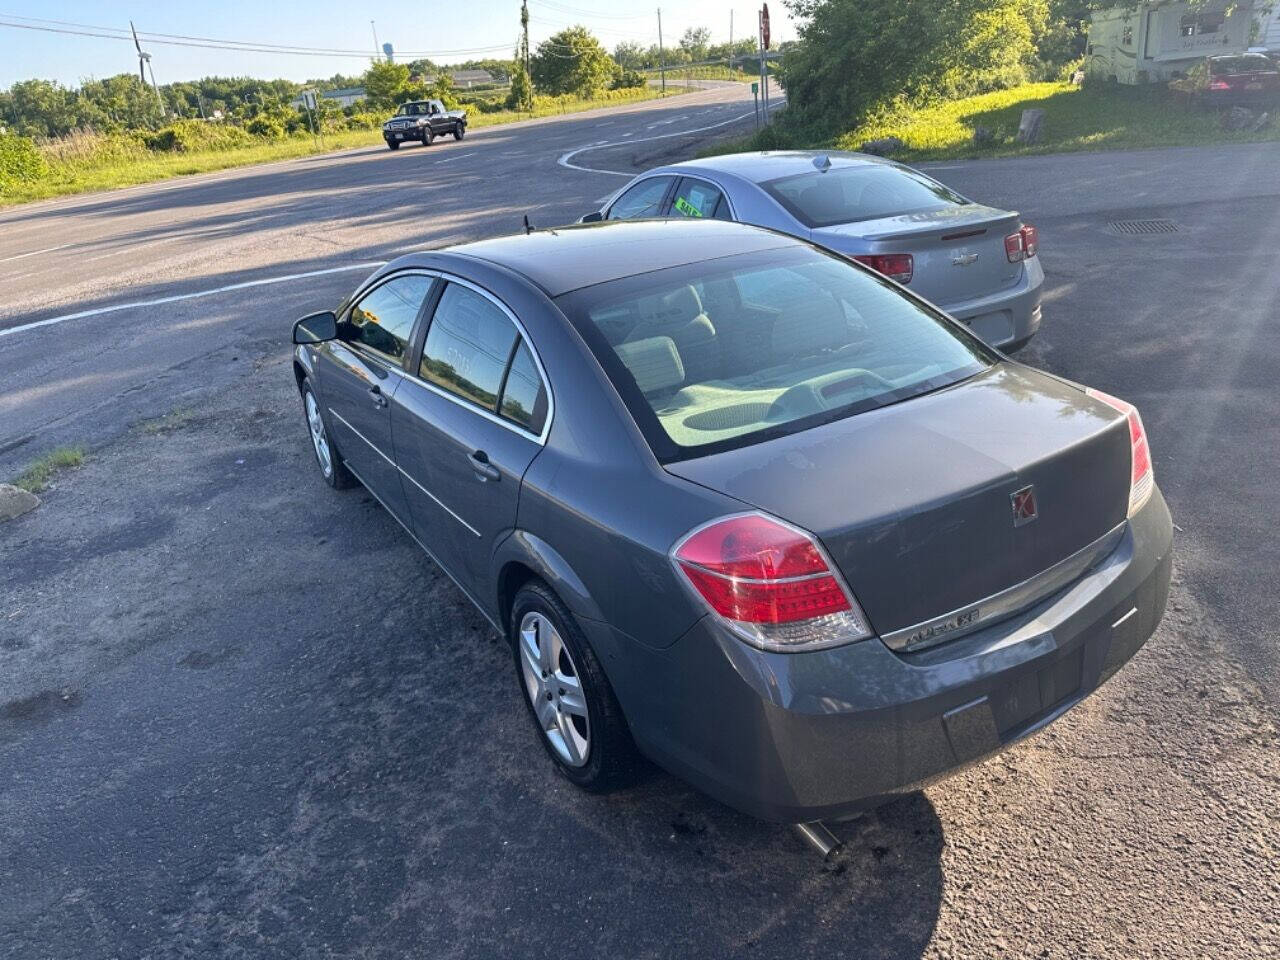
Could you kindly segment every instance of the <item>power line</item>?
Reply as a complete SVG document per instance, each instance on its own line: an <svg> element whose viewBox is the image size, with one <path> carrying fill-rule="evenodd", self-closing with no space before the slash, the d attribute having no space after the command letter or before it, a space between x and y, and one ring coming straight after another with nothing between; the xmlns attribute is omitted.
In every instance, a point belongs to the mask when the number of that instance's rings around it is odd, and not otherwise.
<svg viewBox="0 0 1280 960"><path fill-rule="evenodd" d="M370 60L370 52L337 48L302 47L255 42L151 33L139 31L139 36L154 44L192 48L215 49L253 53L279 54L320 57L345 57ZM82 24L65 21L44 20L1 14L0 27L132 42L129 33L116 28ZM399 55L415 59L503 51L508 49L508 43L481 47L428 51L401 51ZM34 21L30 23L10 22L18 19ZM60 27L45 25L54 23L65 24Z"/></svg>

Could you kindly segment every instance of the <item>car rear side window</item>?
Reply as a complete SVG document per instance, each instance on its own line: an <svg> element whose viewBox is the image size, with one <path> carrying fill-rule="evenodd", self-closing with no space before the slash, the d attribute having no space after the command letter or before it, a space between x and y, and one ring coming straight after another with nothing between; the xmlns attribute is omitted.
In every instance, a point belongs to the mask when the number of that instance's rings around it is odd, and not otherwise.
<svg viewBox="0 0 1280 960"><path fill-rule="evenodd" d="M620 195L610 208L607 219L613 220L655 217L660 215L664 198L674 178L666 176L645 179L634 185Z"/></svg>
<svg viewBox="0 0 1280 960"><path fill-rule="evenodd" d="M698 219L714 218L723 219L731 219L728 214L728 205L719 189L706 181L690 178L683 178L675 195L670 216ZM722 207L725 214L719 214Z"/></svg>
<svg viewBox="0 0 1280 960"><path fill-rule="evenodd" d="M835 256L800 246L691 264L597 285L564 295L557 301L588 343L657 456L663 462L698 456L798 431L938 389L975 374L995 362L995 354L929 307L906 295L884 279Z"/></svg>
<svg viewBox="0 0 1280 960"><path fill-rule="evenodd" d="M503 386L499 412L502 417L536 434L541 433L546 421L548 404L547 391L527 343L521 340L516 349Z"/></svg>
<svg viewBox="0 0 1280 960"><path fill-rule="evenodd" d="M497 401L518 334L514 324L498 306L480 293L456 283L449 283L443 292L428 329L419 370L420 377L493 413L497 410Z"/></svg>
<svg viewBox="0 0 1280 960"><path fill-rule="evenodd" d="M407 350L413 325L433 283L432 277L415 274L409 274L394 278L380 285L363 297L352 310L339 332L340 339L371 350L398 364Z"/></svg>
<svg viewBox="0 0 1280 960"><path fill-rule="evenodd" d="M823 172L815 171L766 182L761 186L804 225L813 228L865 221L967 204L967 200L941 184L913 171L881 163L868 163L854 166L834 167Z"/></svg>

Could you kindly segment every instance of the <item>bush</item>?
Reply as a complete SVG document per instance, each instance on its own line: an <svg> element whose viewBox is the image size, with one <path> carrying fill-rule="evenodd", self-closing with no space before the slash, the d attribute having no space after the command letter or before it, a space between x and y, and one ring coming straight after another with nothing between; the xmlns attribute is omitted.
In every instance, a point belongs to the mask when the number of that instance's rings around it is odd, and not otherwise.
<svg viewBox="0 0 1280 960"><path fill-rule="evenodd" d="M368 130L379 129L386 118L382 113L367 112L353 112L346 116L334 118L333 126L326 125L326 130Z"/></svg>
<svg viewBox="0 0 1280 960"><path fill-rule="evenodd" d="M247 123L245 129L254 136L272 140L281 139L286 135L285 125L279 118L270 114L263 113L251 118Z"/></svg>
<svg viewBox="0 0 1280 960"><path fill-rule="evenodd" d="M34 182L47 174L47 164L32 139L12 134L0 134L0 194L18 184Z"/></svg>
<svg viewBox="0 0 1280 960"><path fill-rule="evenodd" d="M143 140L149 150L163 152L187 152L231 150L249 145L253 141L244 129L233 125L213 123L197 120L180 120L152 133L143 133Z"/></svg>
<svg viewBox="0 0 1280 960"><path fill-rule="evenodd" d="M647 83L647 77L642 73L635 70L623 70L613 81L611 85L611 89L627 89L640 87L644 87Z"/></svg>

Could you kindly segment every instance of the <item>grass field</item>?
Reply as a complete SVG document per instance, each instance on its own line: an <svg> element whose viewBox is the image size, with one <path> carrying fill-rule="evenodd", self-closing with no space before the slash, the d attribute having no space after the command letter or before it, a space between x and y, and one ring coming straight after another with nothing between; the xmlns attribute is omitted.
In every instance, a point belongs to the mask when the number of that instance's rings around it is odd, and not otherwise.
<svg viewBox="0 0 1280 960"><path fill-rule="evenodd" d="M104 151L74 148L74 144L58 143L44 148L49 171L36 182L18 184L0 196L0 206L59 196L147 183L170 178L256 164L280 161L316 154L382 144L381 130L354 130L326 134L323 150L307 135L231 149L181 153L152 151L143 149ZM658 98L662 93L653 87L611 91L607 98L594 99L558 98L541 101L532 113L508 111L493 113L468 112L468 127L474 129L553 115L576 113ZM688 92L684 86L674 86L669 77L667 96Z"/></svg>
<svg viewBox="0 0 1280 960"><path fill-rule="evenodd" d="M834 145L844 149L854 149L867 140L896 135L907 145L904 151L894 157L909 160L943 159L977 156L994 156L1271 140L1280 138L1280 124L1274 119L1258 132L1223 132L1217 111L1192 109L1172 101L1163 87L1139 88L1096 86L1078 87L1065 83L1038 83L890 115L870 121L837 138ZM1017 142L1016 134L1023 109L1045 109L1043 141L1030 145ZM992 142L980 145L973 143L974 130L981 125L995 134Z"/></svg>
<svg viewBox="0 0 1280 960"><path fill-rule="evenodd" d="M809 137L788 128L784 121L751 137L717 143L707 148L705 155L756 149L809 148L833 147L855 151L868 140L893 136L906 144L893 158L912 161L1256 141L1280 139L1280 103L1267 126L1256 132L1227 132L1221 129L1221 115L1211 110L1191 110L1170 100L1164 87L1076 86L1066 83L1037 83L920 108L901 110L868 120L839 136ZM1017 141L1016 135L1022 111L1036 107L1046 110L1042 141L1031 146ZM972 136L980 125L993 133L991 142L975 145Z"/></svg>

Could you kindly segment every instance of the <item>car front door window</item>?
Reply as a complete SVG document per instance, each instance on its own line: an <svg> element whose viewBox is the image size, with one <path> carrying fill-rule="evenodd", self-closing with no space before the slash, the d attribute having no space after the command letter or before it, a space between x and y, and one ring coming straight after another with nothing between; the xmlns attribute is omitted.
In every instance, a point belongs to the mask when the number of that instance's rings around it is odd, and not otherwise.
<svg viewBox="0 0 1280 960"><path fill-rule="evenodd" d="M673 178L669 177L654 177L643 180L626 190L611 206L607 218L611 220L656 217L662 214L663 203Z"/></svg>
<svg viewBox="0 0 1280 960"><path fill-rule="evenodd" d="M340 339L373 352L398 366L407 350L412 328L432 283L432 278L422 275L412 274L396 278L377 287L359 301L339 330Z"/></svg>

